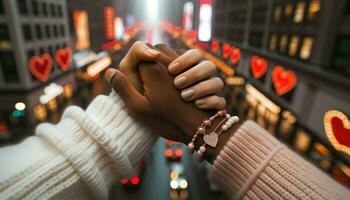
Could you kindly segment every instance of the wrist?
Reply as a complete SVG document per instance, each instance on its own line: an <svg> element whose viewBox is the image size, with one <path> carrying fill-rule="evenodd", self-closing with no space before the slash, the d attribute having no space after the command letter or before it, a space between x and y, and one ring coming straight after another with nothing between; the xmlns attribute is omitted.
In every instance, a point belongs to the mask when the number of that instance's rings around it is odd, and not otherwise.
<svg viewBox="0 0 350 200"><path fill-rule="evenodd" d="M206 151L205 149L204 159L211 163L214 161L226 144L235 132L238 129L239 125L238 123L234 123L231 127L218 136L218 142L215 148L212 147L208 145L205 145ZM205 119L209 119L209 118L214 115L209 115L209 114L202 111L198 111L202 113L197 115L191 115L191 118L187 119L187 123L184 123L185 131L188 136L185 141L185 145L190 143L198 128ZM212 122L211 126L207 128L206 133L210 133L210 132L214 131L215 127L217 127L222 120L222 118L218 119L220 120L216 119ZM195 141L195 149L198 150L201 145L205 143L203 137L203 135L200 136L196 138L198 139Z"/></svg>

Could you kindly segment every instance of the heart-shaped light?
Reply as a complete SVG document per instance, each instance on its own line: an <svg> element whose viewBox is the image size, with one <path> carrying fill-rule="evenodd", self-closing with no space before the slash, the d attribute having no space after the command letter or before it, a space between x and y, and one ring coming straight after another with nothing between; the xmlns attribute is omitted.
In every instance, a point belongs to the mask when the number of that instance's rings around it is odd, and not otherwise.
<svg viewBox="0 0 350 200"><path fill-rule="evenodd" d="M68 70L71 64L72 58L72 53L71 49L67 47L68 48L60 49L58 50L55 55L56 61L62 70L64 71Z"/></svg>
<svg viewBox="0 0 350 200"><path fill-rule="evenodd" d="M231 60L231 63L235 65L236 64L239 62L241 56L241 52L239 48L233 47L232 46L231 53L231 58L230 56Z"/></svg>
<svg viewBox="0 0 350 200"><path fill-rule="evenodd" d="M224 58L226 59L230 56L231 52L232 49L230 44L226 43L225 42L222 46L222 53Z"/></svg>
<svg viewBox="0 0 350 200"><path fill-rule="evenodd" d="M207 134L203 136L203 139L206 144L214 148L216 147L218 141L218 137L217 133L213 132L209 133L211 134Z"/></svg>
<svg viewBox="0 0 350 200"><path fill-rule="evenodd" d="M350 122L346 115L339 111L335 110L331 110L327 112L326 112L324 116L324 127L326 135L331 144L335 147L334 148L347 154L350 155Z"/></svg>
<svg viewBox="0 0 350 200"><path fill-rule="evenodd" d="M217 53L219 49L219 41L215 39L213 39L212 42L212 51L215 53Z"/></svg>
<svg viewBox="0 0 350 200"><path fill-rule="evenodd" d="M29 71L37 78L42 81L46 81L48 79L51 72L52 64L52 60L50 55L46 53L40 56L34 56L30 58L29 63Z"/></svg>
<svg viewBox="0 0 350 200"><path fill-rule="evenodd" d="M258 56L253 56L251 59L250 65L252 73L252 74L256 80L260 78L267 72L268 66L266 59L262 58L261 58Z"/></svg>
<svg viewBox="0 0 350 200"><path fill-rule="evenodd" d="M281 96L287 93L293 89L296 85L297 81L297 77L295 73L292 71L288 70L284 70L283 67L279 66L278 66L274 68L271 75L272 75L272 81L278 95Z"/></svg>

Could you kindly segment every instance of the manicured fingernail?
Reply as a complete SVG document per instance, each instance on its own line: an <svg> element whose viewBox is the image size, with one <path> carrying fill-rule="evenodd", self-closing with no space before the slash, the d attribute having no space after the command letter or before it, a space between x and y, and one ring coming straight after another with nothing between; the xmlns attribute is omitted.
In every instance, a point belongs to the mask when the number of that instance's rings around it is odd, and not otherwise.
<svg viewBox="0 0 350 200"><path fill-rule="evenodd" d="M174 62L170 64L168 68L168 69L170 72L174 72L177 71L177 66L178 68L179 64L178 62Z"/></svg>
<svg viewBox="0 0 350 200"><path fill-rule="evenodd" d="M196 106L200 107L205 105L205 100L201 99L195 101Z"/></svg>
<svg viewBox="0 0 350 200"><path fill-rule="evenodd" d="M106 76L106 80L107 80L109 84L112 78L116 72L116 70L111 68L109 69L106 71L106 75L104 76Z"/></svg>
<svg viewBox="0 0 350 200"><path fill-rule="evenodd" d="M150 54L155 55L158 55L160 52L157 51L149 48L150 49L145 50Z"/></svg>
<svg viewBox="0 0 350 200"><path fill-rule="evenodd" d="M179 88L180 87L181 87L186 84L187 80L187 77L183 76L180 77L175 79L174 84L175 86Z"/></svg>
<svg viewBox="0 0 350 200"><path fill-rule="evenodd" d="M181 97L182 95L183 99L187 100L191 98L194 94L194 90L192 89L187 89L189 90L185 90L181 92Z"/></svg>

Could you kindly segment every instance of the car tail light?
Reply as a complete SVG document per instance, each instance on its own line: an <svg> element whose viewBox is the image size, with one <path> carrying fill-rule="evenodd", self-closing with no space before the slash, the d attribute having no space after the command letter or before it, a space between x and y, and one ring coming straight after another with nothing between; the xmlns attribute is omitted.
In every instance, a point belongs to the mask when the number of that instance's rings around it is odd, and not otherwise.
<svg viewBox="0 0 350 200"><path fill-rule="evenodd" d="M182 149L176 149L175 151L175 155L178 157L182 157L183 153Z"/></svg>
<svg viewBox="0 0 350 200"><path fill-rule="evenodd" d="M120 184L124 185L128 184L128 181L130 181L126 178L120 180Z"/></svg>
<svg viewBox="0 0 350 200"><path fill-rule="evenodd" d="M140 182L140 180L138 176L133 176L131 179L131 183L134 185L138 185Z"/></svg>
<svg viewBox="0 0 350 200"><path fill-rule="evenodd" d="M174 152L170 149L166 149L164 153L167 158L172 157L173 153Z"/></svg>

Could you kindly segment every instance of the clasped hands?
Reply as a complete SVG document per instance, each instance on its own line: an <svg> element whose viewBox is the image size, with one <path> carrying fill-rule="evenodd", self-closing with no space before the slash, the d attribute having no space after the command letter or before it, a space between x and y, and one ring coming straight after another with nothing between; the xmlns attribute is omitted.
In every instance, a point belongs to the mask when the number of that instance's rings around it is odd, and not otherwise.
<svg viewBox="0 0 350 200"><path fill-rule="evenodd" d="M224 85L221 79L217 77L212 77L217 69L211 61L201 61L202 57L199 51L194 49L189 50L183 53L175 51L163 44L152 46L139 41L134 43L120 64L119 69L109 69L106 73L106 79L123 100L125 103L130 115L150 129L154 133L160 136L187 144L191 139L197 128L204 118L208 118L214 112L225 107L225 100L215 94L222 90ZM213 161L230 136L228 133L218 144L217 149L210 149L205 157L209 161Z"/></svg>

